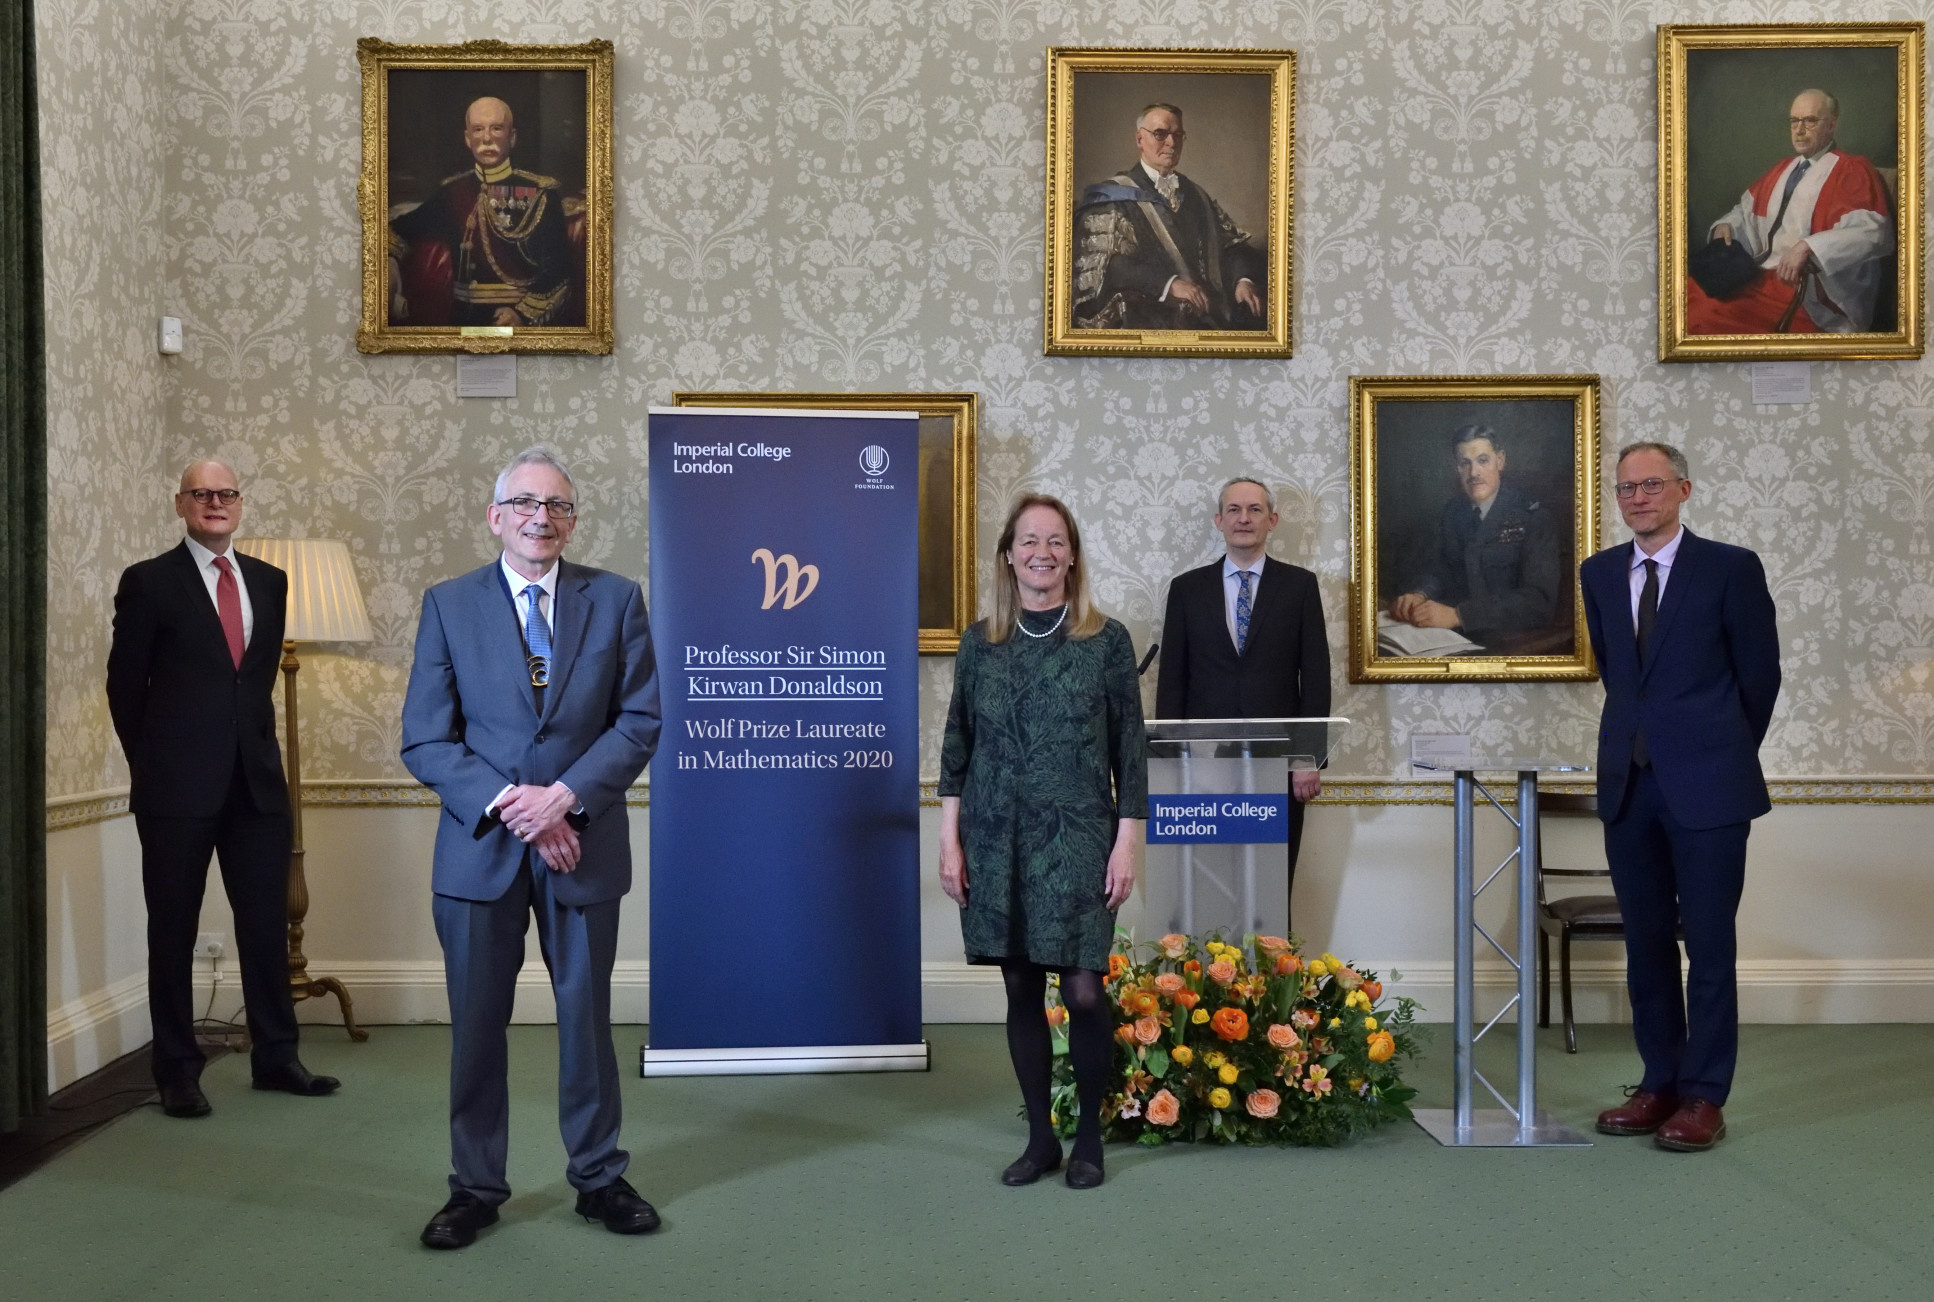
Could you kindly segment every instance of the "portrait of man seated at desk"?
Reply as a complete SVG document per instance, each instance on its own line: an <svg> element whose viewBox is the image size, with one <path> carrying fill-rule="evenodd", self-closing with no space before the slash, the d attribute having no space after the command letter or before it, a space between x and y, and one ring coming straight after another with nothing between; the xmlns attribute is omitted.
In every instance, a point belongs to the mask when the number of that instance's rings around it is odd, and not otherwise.
<svg viewBox="0 0 1934 1302"><path fill-rule="evenodd" d="M1407 440L1385 440L1384 455L1408 446L1412 463L1387 492L1405 505L1379 522L1386 546L1379 606L1379 641L1386 655L1565 655L1575 651L1569 535L1573 524L1569 491L1549 492L1570 449L1570 428L1552 431L1551 435L1472 422ZM1431 483L1442 484L1446 468L1452 481L1449 496L1432 502L1425 496ZM1516 474L1518 460L1537 474Z"/></svg>

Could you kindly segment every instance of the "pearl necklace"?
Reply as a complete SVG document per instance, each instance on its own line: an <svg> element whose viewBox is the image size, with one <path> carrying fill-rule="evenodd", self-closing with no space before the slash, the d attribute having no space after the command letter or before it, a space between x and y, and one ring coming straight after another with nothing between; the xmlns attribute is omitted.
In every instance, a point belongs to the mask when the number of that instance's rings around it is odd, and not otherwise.
<svg viewBox="0 0 1934 1302"><path fill-rule="evenodd" d="M1017 612L1016 625L1020 632L1037 639L1049 637L1060 627L1066 616L1070 603L1064 603L1060 615L1052 626L1040 633L1035 633L1026 626L1022 617L1027 612Z"/></svg>

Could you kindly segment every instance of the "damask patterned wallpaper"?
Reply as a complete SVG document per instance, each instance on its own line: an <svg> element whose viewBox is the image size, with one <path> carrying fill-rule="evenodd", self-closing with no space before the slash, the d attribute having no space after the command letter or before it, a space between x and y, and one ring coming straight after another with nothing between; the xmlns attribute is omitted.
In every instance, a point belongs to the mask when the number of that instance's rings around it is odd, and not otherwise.
<svg viewBox="0 0 1934 1302"><path fill-rule="evenodd" d="M586 513L577 558L643 577L647 566L645 407L682 388L967 389L982 394L982 553L1012 493L1033 487L1066 495L1083 521L1103 602L1147 645L1171 574L1214 555L1208 517L1214 486L1239 471L1274 482L1286 510L1276 552L1319 573L1340 662L1348 561L1346 388L1350 374L1593 371L1605 377L1605 444L1658 436L1684 445L1695 463L1694 528L1759 550L1776 588L1788 681L1765 756L1774 774L1934 774L1934 369L1928 364L1816 364L1813 406L1753 408L1743 365L1659 365L1654 358L1654 22L1924 18L1929 0L1875 5L1615 0L584 0L172 0L154 20L90 0L47 0L40 6L48 177L55 543L49 791L70 794L125 780L100 694L111 590L119 567L169 541L171 470L192 454L223 454L242 470L254 533L348 538L371 606L377 642L305 657L305 772L314 777L397 777L398 718L420 590L489 558L480 515L495 466L523 444L548 439L575 459ZM618 49L617 353L609 359L523 359L516 401L457 400L450 358L360 357L350 344L357 311L359 119L355 39L614 40ZM1091 361L1040 356L1044 45L1283 45L1300 50L1297 358L1287 362ZM1476 732L1486 750L1589 753L1600 691L1590 685L1341 687L1336 708L1359 722L1333 772L1395 776L1413 730ZM930 776L951 665L930 658L922 678ZM150 333L162 310L186 319L187 353L157 360ZM720 548L742 551L748 522L719 520Z"/></svg>

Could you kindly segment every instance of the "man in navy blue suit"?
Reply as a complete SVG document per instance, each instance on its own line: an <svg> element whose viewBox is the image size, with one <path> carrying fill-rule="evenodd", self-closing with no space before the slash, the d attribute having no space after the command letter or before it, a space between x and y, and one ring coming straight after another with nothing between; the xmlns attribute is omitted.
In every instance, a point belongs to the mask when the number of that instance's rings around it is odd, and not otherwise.
<svg viewBox="0 0 1934 1302"><path fill-rule="evenodd" d="M559 1054L559 1118L578 1213L620 1234L656 1228L659 1215L623 1177L629 1157L619 1146L619 1080L608 1015L621 899L632 883L626 793L655 750L660 728L659 695L644 595L635 580L561 560L577 521L572 479L556 454L537 446L515 456L497 480L486 518L504 553L484 567L432 587L425 595L403 714L402 759L442 802L432 871L433 915L444 953L452 1022L450 1199L421 1233L425 1246L449 1250L470 1245L507 1198L507 1028L532 919L556 997Z"/></svg>
<svg viewBox="0 0 1934 1302"><path fill-rule="evenodd" d="M1776 613L1759 558L1749 550L1696 537L1678 521L1692 486L1684 453L1663 443L1641 442L1620 450L1615 492L1634 541L1598 552L1580 567L1590 640L1606 692L1598 753L1599 803L1609 866L1624 920L1634 1036L1645 1067L1641 1085L1626 1102L1599 1114L1597 1130L1612 1135L1654 1134L1658 1146L1679 1151L1709 1150L1725 1133L1723 1114L1738 1054L1735 914L1741 894L1750 821L1770 810L1770 801L1757 753L1769 726L1780 682ZM1682 990L1677 937L1682 930L1690 968Z"/></svg>

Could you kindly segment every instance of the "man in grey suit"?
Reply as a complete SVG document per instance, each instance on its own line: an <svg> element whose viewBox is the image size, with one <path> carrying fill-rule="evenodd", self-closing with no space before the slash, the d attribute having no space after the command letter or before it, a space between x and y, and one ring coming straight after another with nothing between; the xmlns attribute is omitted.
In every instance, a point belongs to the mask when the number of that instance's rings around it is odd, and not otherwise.
<svg viewBox="0 0 1934 1302"><path fill-rule="evenodd" d="M467 1247L507 1198L507 1027L532 917L556 997L560 1061L559 1114L577 1212L619 1234L655 1229L659 1215L623 1178L629 1156L618 1146L621 1099L608 1013L620 904L632 881L625 794L655 750L662 720L645 597L637 582L560 559L576 524L573 480L554 452L536 446L515 456L499 475L486 520L505 548L501 559L426 592L403 715L402 759L442 803L433 867L433 914L444 953L452 1025L450 1198L420 1236L432 1248Z"/></svg>

